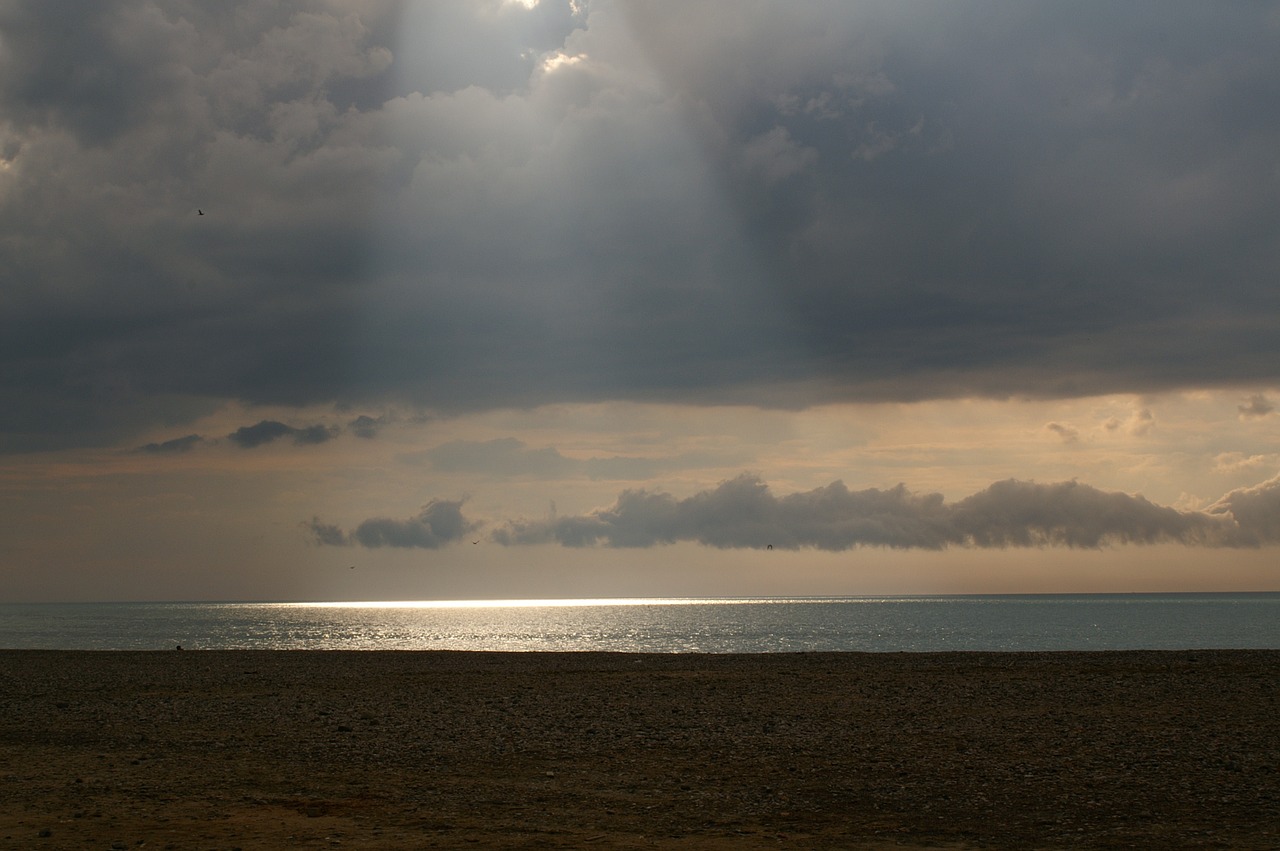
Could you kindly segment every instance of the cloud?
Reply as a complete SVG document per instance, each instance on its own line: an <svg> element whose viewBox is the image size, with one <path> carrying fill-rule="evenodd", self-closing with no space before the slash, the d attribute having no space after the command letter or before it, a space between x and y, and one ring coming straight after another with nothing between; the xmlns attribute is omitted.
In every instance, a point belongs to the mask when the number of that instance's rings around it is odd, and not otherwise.
<svg viewBox="0 0 1280 851"><path fill-rule="evenodd" d="M313 518L308 525L318 544L331 546L358 545L367 548L414 548L437 549L460 540L477 528L478 524L466 519L461 512L463 501L433 500L425 506L419 514L407 519L373 518L363 521L353 531L345 532L339 527Z"/></svg>
<svg viewBox="0 0 1280 851"><path fill-rule="evenodd" d="M1207 515L1218 517L1231 518L1238 527L1241 540L1244 544L1261 545L1280 542L1280 475L1255 486L1233 490L1204 510Z"/></svg>
<svg viewBox="0 0 1280 851"><path fill-rule="evenodd" d="M1153 504L1141 496L1102 491L1076 482L1047 484L1010 480L997 483L950 506L949 515L963 543L980 547L1005 547L1058 546L1094 548L1115 544L1152 544L1170 542L1192 545L1220 544L1228 542L1232 530L1217 520L1195 512L1183 512Z"/></svg>
<svg viewBox="0 0 1280 851"><path fill-rule="evenodd" d="M349 423L347 427L355 436L364 439L372 439L376 437L379 431L386 423L386 418L381 416L376 418L365 415L360 415Z"/></svg>
<svg viewBox="0 0 1280 851"><path fill-rule="evenodd" d="M298 445L313 445L327 442L339 433L339 428L318 424L310 426L292 430L294 442Z"/></svg>
<svg viewBox="0 0 1280 851"><path fill-rule="evenodd" d="M816 150L797 145L785 127L776 126L748 141L742 149L740 161L742 168L761 179L766 185L775 184L798 173L817 160L818 155Z"/></svg>
<svg viewBox="0 0 1280 851"><path fill-rule="evenodd" d="M508 545L555 543L567 546L647 547L687 540L719 548L811 548L838 552L858 547L923 548L971 547L986 548L1031 547L1099 548L1111 545L1177 543L1189 546L1254 546L1280 542L1280 477L1256 488L1234 491L1204 512L1180 511L1152 503L1141 496L1104 491L1076 482L1045 484L1014 480L1003 481L948 505L940 494L916 494L901 485L888 490L849 491L840 481L815 490L776 497L759 478L746 474L685 499L645 490L623 490L613 505L578 516L511 521L491 534L493 541Z"/></svg>
<svg viewBox="0 0 1280 851"><path fill-rule="evenodd" d="M206 440L198 434L190 434L185 436L161 442L152 442L139 447L136 451L151 454L178 454L188 452Z"/></svg>
<svg viewBox="0 0 1280 851"><path fill-rule="evenodd" d="M666 493L637 489L623 490L613 504L582 515L510 520L488 535L494 543L511 546L555 543L567 547L643 548L686 541L722 549L814 549L838 552L867 546L906 549L1067 547L1093 549L1123 545L1175 544L1209 547L1251 547L1280 544L1280 475L1254 487L1233 490L1204 510L1181 510L1153 503L1140 495L1108 492L1074 481L1047 484L1007 479L950 504L938 493L914 493L901 484L893 488L850 491L842 482L778 497L756 475L744 474L682 500ZM314 517L307 525L318 544L435 549L482 529L484 523L464 517L461 501L434 500L408 521L372 517L348 532Z"/></svg>
<svg viewBox="0 0 1280 851"><path fill-rule="evenodd" d="M253 425L240 427L226 438L241 448L250 449L271 443L282 438L290 437L295 445L301 446L323 444L335 438L343 431L337 426L318 424L298 428L275 420L263 420ZM187 452L210 440L196 434L157 443L151 443L138 447L136 451L154 454L162 454ZM385 417L374 418L362 415L348 423L347 428L355 436L366 439L373 439L386 421Z"/></svg>
<svg viewBox="0 0 1280 851"><path fill-rule="evenodd" d="M317 518L313 518L310 522L304 525L312 532L317 544L328 546L344 546L351 544L351 539L339 526L324 523Z"/></svg>
<svg viewBox="0 0 1280 851"><path fill-rule="evenodd" d="M1155 418L1149 409L1143 409L1135 413L1128 424L1128 430L1130 434L1137 436L1144 436L1150 433L1155 426Z"/></svg>
<svg viewBox="0 0 1280 851"><path fill-rule="evenodd" d="M335 427L318 424L301 428L293 427L278 421L264 420L252 426L241 427L227 436L229 440L244 449L250 449L270 443L287 436L291 437L296 445L313 445L327 442L337 436L339 430Z"/></svg>
<svg viewBox="0 0 1280 851"><path fill-rule="evenodd" d="M1079 439L1079 431L1074 427L1054 422L1050 422L1045 425L1045 429L1054 433L1065 443L1076 443Z"/></svg>
<svg viewBox="0 0 1280 851"><path fill-rule="evenodd" d="M1223 452L1214 457L1212 471L1219 473L1234 473L1242 471L1276 466L1277 457L1273 454L1263 454L1246 455L1240 452Z"/></svg>
<svg viewBox="0 0 1280 851"><path fill-rule="evenodd" d="M1121 432L1138 437L1148 435L1155 427L1156 421L1154 415L1149 409L1143 408L1134 411L1127 419L1121 419L1117 417L1110 417L1103 423L1103 427L1109 432Z"/></svg>
<svg viewBox="0 0 1280 851"><path fill-rule="evenodd" d="M294 433L294 428L278 421L264 420L252 426L240 427L227 438L242 448L248 449L267 444L287 435Z"/></svg>
<svg viewBox="0 0 1280 851"><path fill-rule="evenodd" d="M1249 397L1246 403L1237 407L1240 419L1258 418L1265 417L1274 412L1274 405L1260 392Z"/></svg>
<svg viewBox="0 0 1280 851"><path fill-rule="evenodd" d="M1009 16L982 0L932 7L883 2L756 3L747 15L731 0L690 3L336 3L317 0L119 0L86 8L53 0L6 3L0 13L0 233L5 233L0 312L0 449L97 444L175 420L180 400L237 400L282 406L395 404L452 411L619 399L794 408L837 401L1139 393L1280 379L1275 241L1255 223L1280 217L1280 200L1267 181L1280 140L1280 115L1268 108L1280 65L1266 4L1217 6L1174 0L1157 28L1143 9L1120 4L1077 15L1038 1Z"/></svg>

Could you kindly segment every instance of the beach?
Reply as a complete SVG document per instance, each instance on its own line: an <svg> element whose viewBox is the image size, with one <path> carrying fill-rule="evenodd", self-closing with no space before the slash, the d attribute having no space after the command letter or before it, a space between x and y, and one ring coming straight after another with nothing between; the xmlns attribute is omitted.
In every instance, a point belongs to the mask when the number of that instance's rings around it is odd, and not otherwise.
<svg viewBox="0 0 1280 851"><path fill-rule="evenodd" d="M254 849L259 848L863 848L867 849L1280 848L1280 651L1164 651L1013 653L824 653L752 655L327 651L168 650L144 652L0 651L0 848Z"/></svg>

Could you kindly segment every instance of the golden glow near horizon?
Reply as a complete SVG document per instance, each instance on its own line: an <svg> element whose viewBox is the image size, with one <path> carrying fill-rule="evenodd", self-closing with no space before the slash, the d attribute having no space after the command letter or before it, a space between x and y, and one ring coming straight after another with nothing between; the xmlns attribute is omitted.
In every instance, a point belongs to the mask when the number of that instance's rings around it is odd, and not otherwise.
<svg viewBox="0 0 1280 851"><path fill-rule="evenodd" d="M500 546L486 537L512 520L581 515L612 503L628 488L686 498L747 472L756 472L778 498L841 481L850 489L905 487L955 501L1007 478L1052 482L1077 480L1107 491L1133 493L1185 511L1211 504L1224 493L1269 479L1280 460L1280 441L1268 419L1246 416L1249 395L1235 390L1147 397L1113 396L1043 402L963 400L903 404L837 405L794 411L620 403L551 406L432 418L384 409L376 440L343 433L318 447L285 440L247 450L226 438L237 426L274 418L298 427L318 423L340 430L356 413L319 407L302 410L226 407L178 430L155 432L144 440L162 442L191 432L206 436L189 450L171 456L107 449L20 455L0 474L0 507L21 518L1 545L11 564L38 558L105 565L78 580L77 592L88 598L118 598L119 574L128 573L158 599L413 599L408 605L571 605L575 594L590 601L695 597L1174 590L1267 590L1277 588L1269 551L1132 545L1091 550L1048 549L901 551L862 547L843 552L723 550L686 543L648 548ZM481 525L462 542L433 549L318 546L305 527L315 517L350 530L368 518L408 518L433 499L461 499L466 517ZM9 593L51 600L37 569L14 575ZM477 600L496 587L517 602Z"/></svg>
<svg viewBox="0 0 1280 851"><path fill-rule="evenodd" d="M1269 420L1242 418L1240 391L1208 391L1155 397L1112 396L1050 401L947 400L915 403L830 405L799 411L625 403L558 405L424 420L410 412L387 411L376 441L343 436L318 449L300 449L285 441L248 452L217 436L255 419L279 419L293 424L320 423L339 429L352 415L323 408L290 411L229 406L183 429L214 436L194 451L160 459L134 453L89 451L79 465L69 456L20 459L14 469L40 467L58 478L180 470L329 475L344 469L348 488L323 497L349 501L350 512L404 511L394 490L429 475L435 497L467 493L474 507L538 516L553 499L563 514L610 503L622 488L640 486L685 496L747 471L756 471L779 494L807 490L841 479L850 488L906 486L915 492L938 492L957 500L1007 477L1045 482L1077 479L1103 489L1142 494L1161 504L1207 504L1231 489L1264 481L1280 469L1280 441L1273 436ZM387 494L385 509L363 480L375 472ZM143 438L160 442L176 436L168 430Z"/></svg>

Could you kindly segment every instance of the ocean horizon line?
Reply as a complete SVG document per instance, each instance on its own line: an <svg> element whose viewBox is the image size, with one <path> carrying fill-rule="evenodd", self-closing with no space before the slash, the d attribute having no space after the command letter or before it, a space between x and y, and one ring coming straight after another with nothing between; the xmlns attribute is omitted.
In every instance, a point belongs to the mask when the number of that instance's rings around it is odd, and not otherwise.
<svg viewBox="0 0 1280 851"><path fill-rule="evenodd" d="M73 649L221 648L304 649L606 650L677 652L765 652L833 650L1280 648L1280 592L1108 592L1096 594L878 595L835 597L609 597L446 600L148 602L0 604L0 646Z"/></svg>

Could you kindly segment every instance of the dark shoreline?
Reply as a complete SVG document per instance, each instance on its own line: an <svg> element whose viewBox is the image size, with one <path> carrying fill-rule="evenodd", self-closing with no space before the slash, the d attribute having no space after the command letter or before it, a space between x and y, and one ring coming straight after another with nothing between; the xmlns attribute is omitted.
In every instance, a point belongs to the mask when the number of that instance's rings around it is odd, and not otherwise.
<svg viewBox="0 0 1280 851"><path fill-rule="evenodd" d="M748 654L310 650L0 650L0 847L79 848L87 844L185 848L415 848L419 847L794 848L1280 848L1280 650L776 653Z"/></svg>

